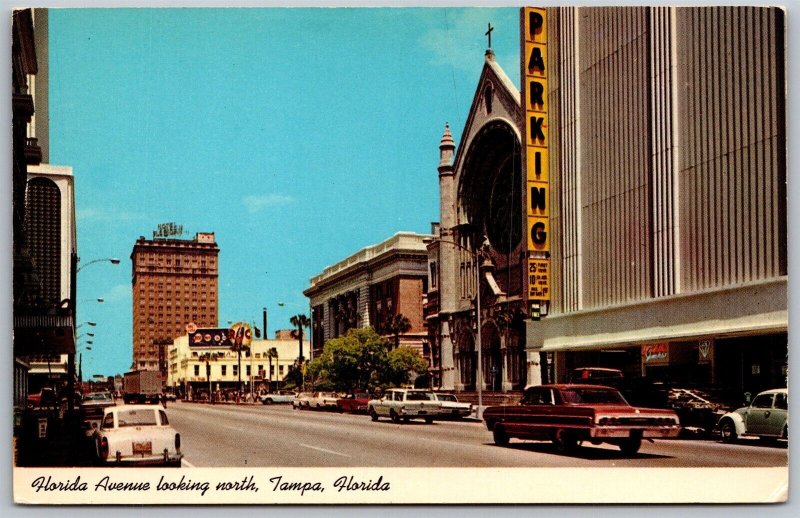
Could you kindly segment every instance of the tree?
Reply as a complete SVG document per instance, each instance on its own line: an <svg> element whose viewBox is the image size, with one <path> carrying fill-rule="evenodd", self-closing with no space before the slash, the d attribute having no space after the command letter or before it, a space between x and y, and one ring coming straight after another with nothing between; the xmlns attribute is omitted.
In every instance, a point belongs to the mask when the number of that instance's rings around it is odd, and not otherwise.
<svg viewBox="0 0 800 518"><path fill-rule="evenodd" d="M403 334L409 331L412 327L409 319L398 312L396 315L389 317L382 327L385 334L393 336L393 341L395 350L399 347L399 340L400 334Z"/></svg>
<svg viewBox="0 0 800 518"><path fill-rule="evenodd" d="M272 346L267 352L267 356L269 364L269 372L268 376L269 376L268 392L272 392L272 359L275 358L276 360L276 369L277 365L278 353L276 348Z"/></svg>
<svg viewBox="0 0 800 518"><path fill-rule="evenodd" d="M366 328L349 330L346 335L330 340L326 343L322 354L312 362L312 370L319 381L329 383L334 390L346 391L350 393L358 391L369 391L380 385L381 374L387 367L388 358L387 353L389 342L374 331L370 326Z"/></svg>
<svg viewBox="0 0 800 518"><path fill-rule="evenodd" d="M382 382L387 385L394 386L399 386L404 385L410 382L412 373L418 375L427 373L428 368L428 364L417 349L406 346L402 346L390 351L387 356L387 364L382 377Z"/></svg>
<svg viewBox="0 0 800 518"><path fill-rule="evenodd" d="M290 323L297 328L292 331L292 337L298 339L299 343L299 354L298 359L302 362L304 358L303 355L303 337L304 333L302 329L310 327L310 319L304 314L298 314L290 318Z"/></svg>

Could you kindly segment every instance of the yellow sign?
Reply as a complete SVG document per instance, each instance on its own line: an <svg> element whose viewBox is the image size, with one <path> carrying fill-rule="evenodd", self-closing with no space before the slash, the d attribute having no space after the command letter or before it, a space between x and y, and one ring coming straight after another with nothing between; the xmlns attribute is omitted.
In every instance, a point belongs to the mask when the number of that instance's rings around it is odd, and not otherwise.
<svg viewBox="0 0 800 518"><path fill-rule="evenodd" d="M550 201L549 186L549 156L548 83L549 59L547 45L547 10L542 8L525 7L521 9L521 67L523 104L525 111L526 190L527 238L529 258L528 299L536 302L550 301L550 261L548 253L550 249L549 208Z"/></svg>
<svg viewBox="0 0 800 518"><path fill-rule="evenodd" d="M251 327L245 322L238 322L231 327L230 338L234 348L246 348L250 347L252 339Z"/></svg>
<svg viewBox="0 0 800 518"><path fill-rule="evenodd" d="M529 259L528 264L528 283L529 287L528 298L532 300L550 300L550 295L549 287L550 285L550 261L546 259Z"/></svg>

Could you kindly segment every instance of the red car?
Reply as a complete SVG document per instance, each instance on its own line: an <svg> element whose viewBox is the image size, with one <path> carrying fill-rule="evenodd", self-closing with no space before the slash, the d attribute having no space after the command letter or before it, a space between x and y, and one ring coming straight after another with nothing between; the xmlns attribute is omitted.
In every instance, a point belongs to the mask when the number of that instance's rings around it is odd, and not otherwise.
<svg viewBox="0 0 800 518"><path fill-rule="evenodd" d="M507 445L511 438L542 440L551 440L559 451L574 450L582 440L598 445L604 442L616 445L626 454L638 453L643 438L655 438L676 437L681 429L678 417L673 410L636 408L629 405L616 389L606 386L569 384L533 386L526 388L520 404L512 406L496 406L485 408L483 415L487 428L493 432L495 445Z"/></svg>
<svg viewBox="0 0 800 518"><path fill-rule="evenodd" d="M369 394L365 393L357 393L353 394L349 394L343 398L337 399L337 406L340 412L361 413L367 413L369 400L371 399Z"/></svg>

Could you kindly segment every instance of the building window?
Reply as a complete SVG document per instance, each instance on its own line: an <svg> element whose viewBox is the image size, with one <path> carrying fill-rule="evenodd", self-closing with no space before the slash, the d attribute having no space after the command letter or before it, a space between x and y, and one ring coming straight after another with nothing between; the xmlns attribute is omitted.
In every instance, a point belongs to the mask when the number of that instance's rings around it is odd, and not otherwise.
<svg viewBox="0 0 800 518"><path fill-rule="evenodd" d="M194 365L194 375L195 377L199 376L199 365Z"/></svg>
<svg viewBox="0 0 800 518"><path fill-rule="evenodd" d="M232 366L233 374L234 376L238 376L238 365L234 365Z"/></svg>
<svg viewBox="0 0 800 518"><path fill-rule="evenodd" d="M246 367L246 376L251 376L251 367L252 366L248 365Z"/></svg>
<svg viewBox="0 0 800 518"><path fill-rule="evenodd" d="M227 367L226 365L222 365L221 368L221 374L222 376L226 376L227 372ZM236 371L236 366L234 366L234 375L236 374L235 369Z"/></svg>
<svg viewBox="0 0 800 518"><path fill-rule="evenodd" d="M430 265L431 287L435 289L437 285L437 263L435 262L431 262Z"/></svg>

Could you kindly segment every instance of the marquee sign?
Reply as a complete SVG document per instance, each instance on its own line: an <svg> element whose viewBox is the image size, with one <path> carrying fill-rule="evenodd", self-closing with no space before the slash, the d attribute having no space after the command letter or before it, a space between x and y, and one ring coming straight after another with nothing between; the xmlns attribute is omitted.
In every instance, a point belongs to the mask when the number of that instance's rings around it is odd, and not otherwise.
<svg viewBox="0 0 800 518"><path fill-rule="evenodd" d="M532 318L538 318L541 303L551 300L550 286L549 197L549 164L548 160L549 132L547 88L548 67L547 38L547 14L544 8L524 7L521 11L521 68L523 104L525 111L525 124L524 133L526 160L526 196L528 271L528 295Z"/></svg>

